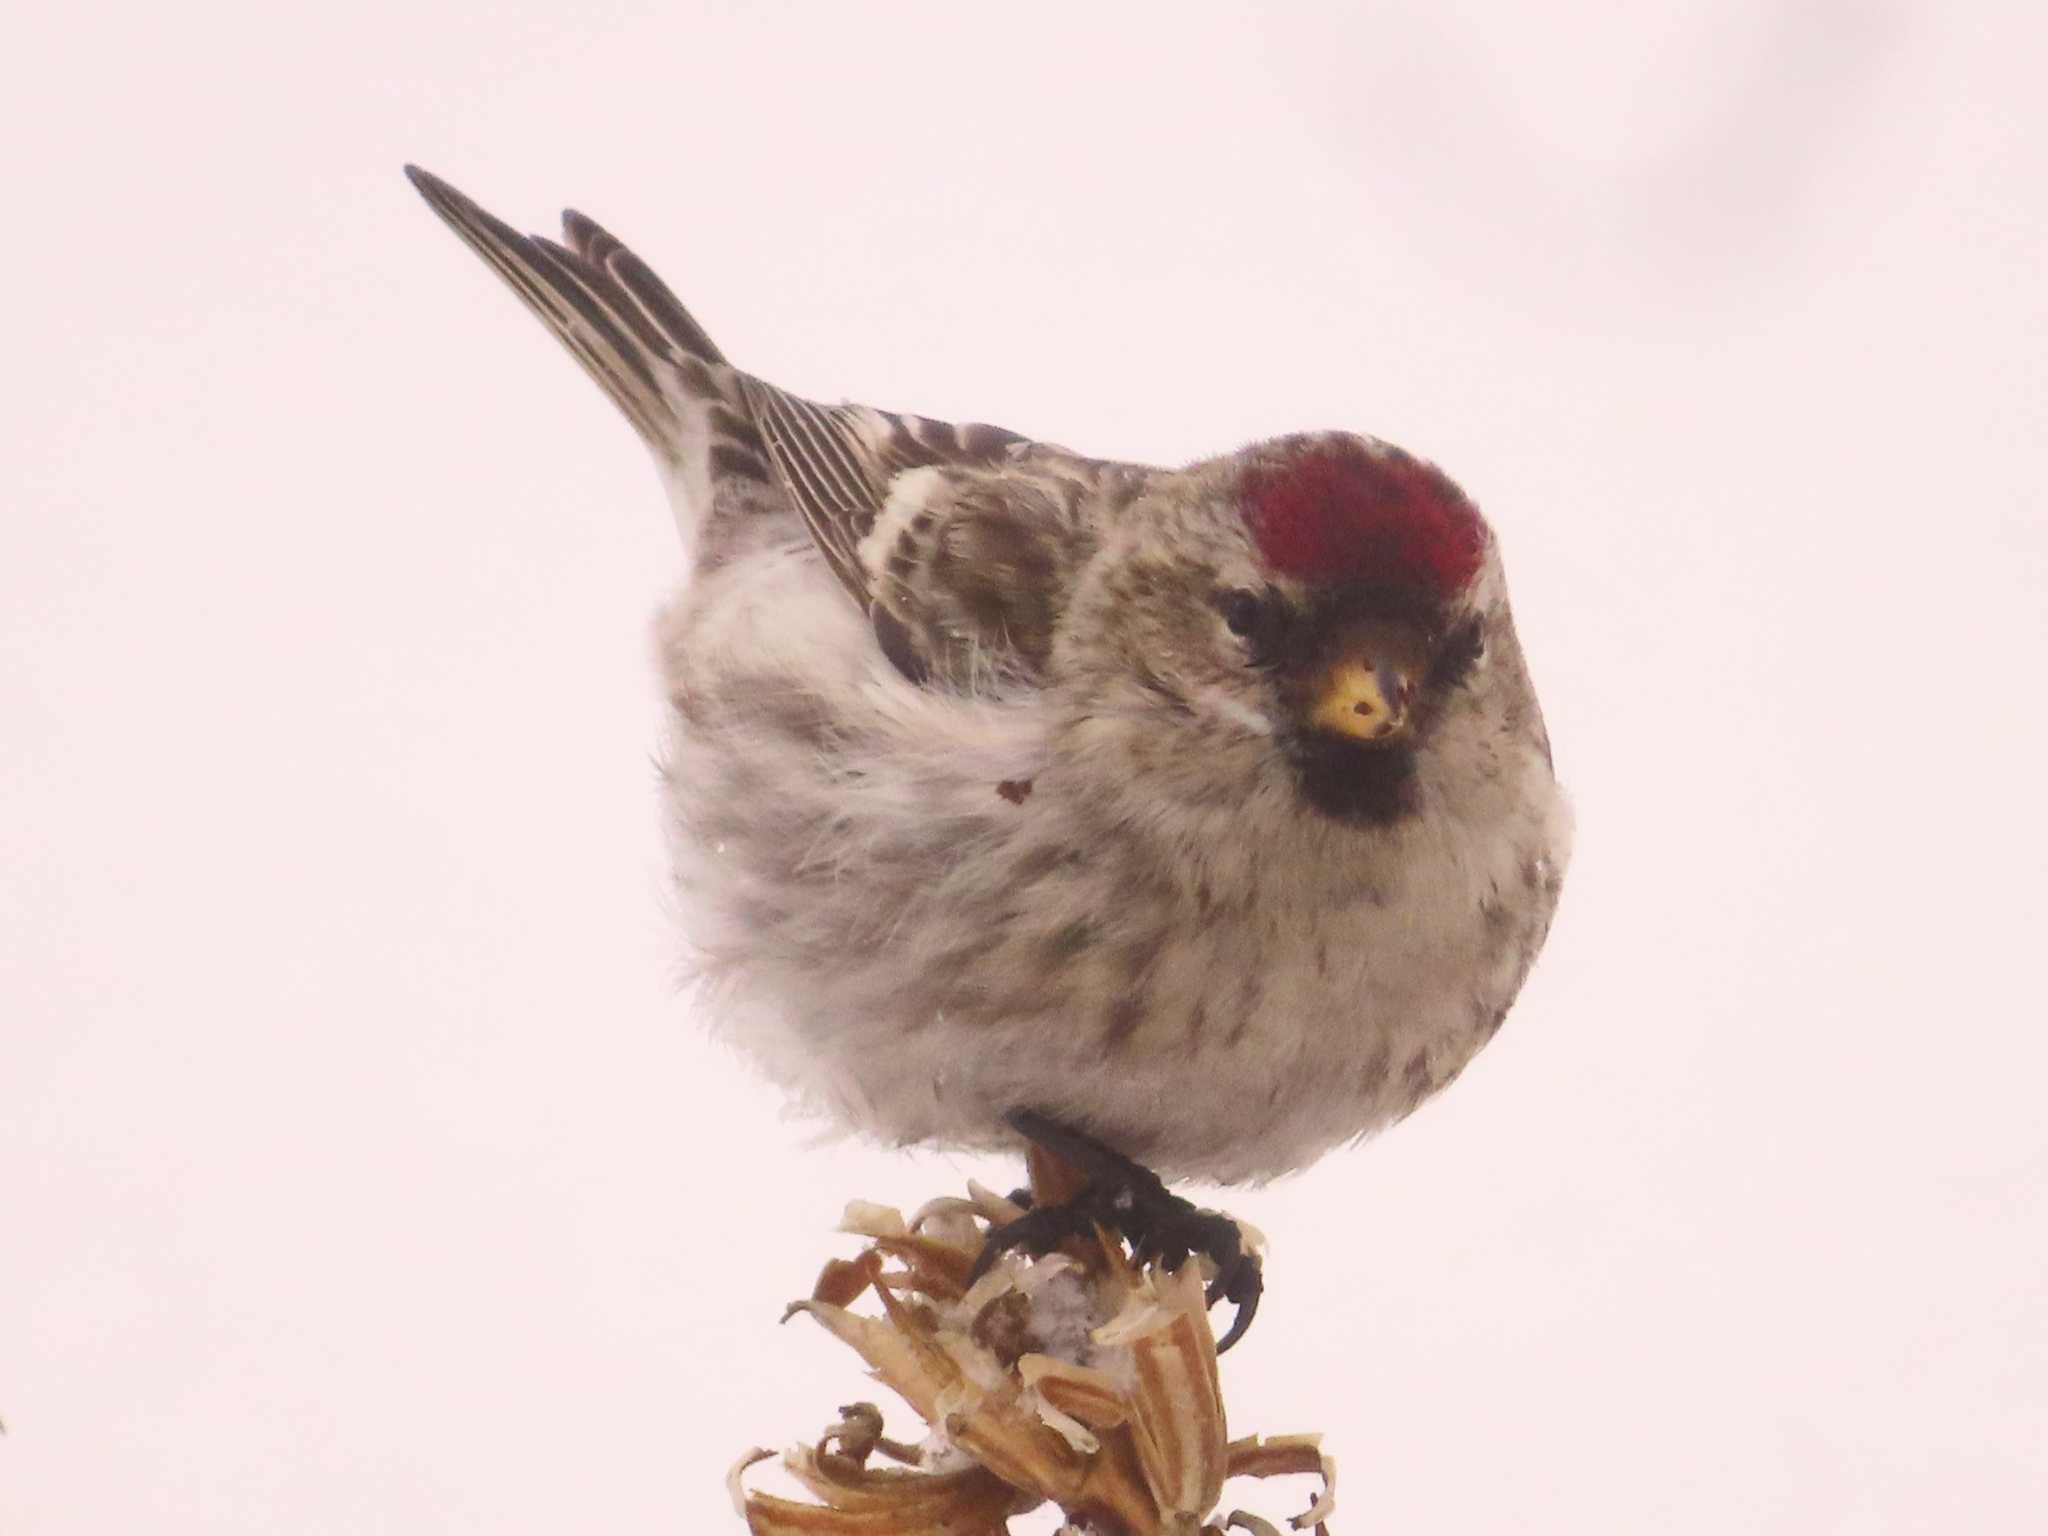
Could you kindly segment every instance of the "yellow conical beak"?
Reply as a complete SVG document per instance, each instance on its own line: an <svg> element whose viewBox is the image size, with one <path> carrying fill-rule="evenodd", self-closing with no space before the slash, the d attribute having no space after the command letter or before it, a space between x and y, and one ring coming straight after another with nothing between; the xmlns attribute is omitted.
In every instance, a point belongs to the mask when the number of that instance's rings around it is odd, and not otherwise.
<svg viewBox="0 0 2048 1536"><path fill-rule="evenodd" d="M1355 655L1344 655L1329 667L1309 713L1310 723L1319 729L1366 742L1386 741L1406 733L1412 688L1404 672L1393 664Z"/></svg>

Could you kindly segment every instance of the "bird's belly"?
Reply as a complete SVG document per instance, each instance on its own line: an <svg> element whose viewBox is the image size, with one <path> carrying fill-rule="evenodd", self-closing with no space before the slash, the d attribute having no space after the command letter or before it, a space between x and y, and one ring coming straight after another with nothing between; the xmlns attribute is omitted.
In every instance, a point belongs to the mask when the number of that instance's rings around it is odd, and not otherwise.
<svg viewBox="0 0 2048 1536"><path fill-rule="evenodd" d="M1126 1013L1132 996L1104 988L1097 1007L1018 1025L1008 1032L1020 1040L1056 1039L1029 1104L1063 1114L1165 1174L1230 1182L1268 1178L1303 1167L1335 1146L1371 1133L1402 1117L1457 1076L1493 1033L1520 977L1484 953L1484 934L1439 934L1429 957L1386 942L1385 924L1335 915L1310 938L1278 942L1258 924L1189 938L1158 963L1138 997L1144 1016L1134 1025ZM1471 958L1448 969L1434 962L1444 949L1465 949ZM1015 1102L1016 1085L999 1081L993 1100Z"/></svg>
<svg viewBox="0 0 2048 1536"><path fill-rule="evenodd" d="M906 850L904 861L820 884L770 910L760 900L763 880L727 916L740 938L729 973L737 1039L804 1100L840 1122L887 1141L989 1146L1005 1143L1004 1114L1030 1106L1086 1129L1165 1174L1233 1181L1277 1176L1401 1117L1456 1076L1495 1030L1520 980L1529 943L1481 911L1408 910L1393 896L1318 913L1287 935L1255 911L1204 913L1100 860L1055 869L1048 857L965 860L945 871Z"/></svg>

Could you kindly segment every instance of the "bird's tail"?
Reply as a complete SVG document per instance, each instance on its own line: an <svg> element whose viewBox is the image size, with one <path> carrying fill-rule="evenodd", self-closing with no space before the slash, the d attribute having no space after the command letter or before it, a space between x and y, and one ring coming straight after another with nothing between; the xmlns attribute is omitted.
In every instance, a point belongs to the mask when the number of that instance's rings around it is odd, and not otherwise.
<svg viewBox="0 0 2048 1536"><path fill-rule="evenodd" d="M494 269L560 340L634 426L656 456L672 503L687 565L719 558L759 520L746 514L787 509L782 488L769 467L770 454L748 397L749 380L730 365L702 328L645 262L592 220L572 210L563 213L565 243L520 233L429 172L408 165L407 176L441 218Z"/></svg>
<svg viewBox="0 0 2048 1536"><path fill-rule="evenodd" d="M722 353L670 290L639 257L592 220L570 209L562 215L566 243L522 234L431 173L409 164L405 173L436 213L499 275L558 338L625 415L659 457L676 464L697 447L688 428L694 405L737 400L738 390Z"/></svg>

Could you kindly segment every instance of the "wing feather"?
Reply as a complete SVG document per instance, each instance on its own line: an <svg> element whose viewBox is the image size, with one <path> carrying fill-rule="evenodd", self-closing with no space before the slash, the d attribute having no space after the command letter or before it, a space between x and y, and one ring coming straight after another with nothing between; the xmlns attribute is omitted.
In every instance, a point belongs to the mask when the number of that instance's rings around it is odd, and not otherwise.
<svg viewBox="0 0 2048 1536"><path fill-rule="evenodd" d="M589 217L570 209L563 214L564 242L520 233L438 178L409 166L406 172L430 205L554 333L660 456L703 485L706 508L793 509L830 570L870 617L883 653L913 681L959 682L987 664L1029 675L1041 669L1075 558L1089 545L1084 507L1094 489L1133 483L1148 470L1090 460L995 427L809 401L734 369L672 292L632 251ZM938 470L944 489L935 501L904 509L863 554L901 476L912 470Z"/></svg>
<svg viewBox="0 0 2048 1536"><path fill-rule="evenodd" d="M743 384L746 397L771 459L814 542L843 585L865 608L869 596L857 557L857 537L853 532L864 511L879 505L877 491L843 450L834 454L830 445L838 433L824 409L748 376Z"/></svg>
<svg viewBox="0 0 2048 1536"><path fill-rule="evenodd" d="M904 675L917 682L963 685L993 670L1015 676L1038 676L1050 657L1052 627L1065 603L1065 587L1091 543L1086 506L1098 488L1125 497L1151 471L1082 457L982 423L958 424L855 405L823 406L746 376L745 394L777 474L829 567L869 615L883 652ZM941 478L920 488L917 505L899 507L879 534L877 528L903 475L912 470L938 470Z"/></svg>

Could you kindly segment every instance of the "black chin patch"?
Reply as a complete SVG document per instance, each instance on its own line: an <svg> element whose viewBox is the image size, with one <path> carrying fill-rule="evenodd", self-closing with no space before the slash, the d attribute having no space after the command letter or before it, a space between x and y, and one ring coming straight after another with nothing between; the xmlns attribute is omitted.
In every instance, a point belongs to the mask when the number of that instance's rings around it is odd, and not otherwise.
<svg viewBox="0 0 2048 1536"><path fill-rule="evenodd" d="M1317 731L1297 738L1288 749L1305 797L1317 810L1338 820L1374 825L1389 825L1414 813L1417 804L1415 752L1406 745L1369 744Z"/></svg>

